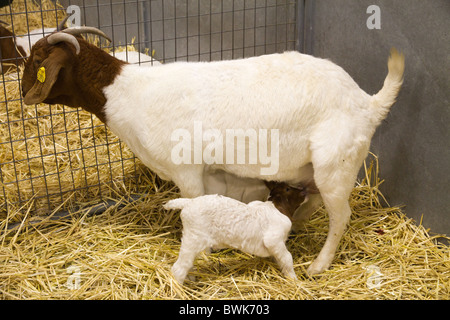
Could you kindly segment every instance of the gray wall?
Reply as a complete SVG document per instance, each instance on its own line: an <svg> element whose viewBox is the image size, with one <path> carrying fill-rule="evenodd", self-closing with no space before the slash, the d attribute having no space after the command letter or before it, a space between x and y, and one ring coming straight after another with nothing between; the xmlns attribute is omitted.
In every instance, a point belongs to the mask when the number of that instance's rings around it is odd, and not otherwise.
<svg viewBox="0 0 450 320"><path fill-rule="evenodd" d="M386 63L390 47L394 46L404 52L406 59L405 81L398 99L387 118L377 130L372 142L371 150L379 157L380 177L386 181L380 186L390 205L405 205L405 212L418 222L423 218L423 225L435 233L450 234L450 78L450 0L357 0L314 0L313 4L312 33L312 53L317 56L330 59L344 68L367 93L374 94L381 88L387 72ZM370 15L365 11L369 5L378 5L381 10L381 29L367 29L366 22Z"/></svg>

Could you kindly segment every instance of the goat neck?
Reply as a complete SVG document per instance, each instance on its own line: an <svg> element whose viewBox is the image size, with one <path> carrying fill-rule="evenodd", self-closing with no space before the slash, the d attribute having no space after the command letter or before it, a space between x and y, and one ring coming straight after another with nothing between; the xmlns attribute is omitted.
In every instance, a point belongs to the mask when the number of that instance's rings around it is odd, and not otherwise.
<svg viewBox="0 0 450 320"><path fill-rule="evenodd" d="M104 106L106 102L106 98L103 93L103 88L111 84L114 80L116 76L120 73L122 65L125 63L111 56L105 52L92 45L84 41L80 41L81 52L77 57L79 62L75 67L74 81L79 89L79 94L73 91L73 97L80 100L72 107L80 107L96 115L101 121L105 122Z"/></svg>

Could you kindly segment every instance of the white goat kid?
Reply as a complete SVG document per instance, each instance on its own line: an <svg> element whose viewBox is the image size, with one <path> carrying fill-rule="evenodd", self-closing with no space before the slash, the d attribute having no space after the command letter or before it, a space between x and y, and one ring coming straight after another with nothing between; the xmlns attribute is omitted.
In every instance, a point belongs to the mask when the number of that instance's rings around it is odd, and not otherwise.
<svg viewBox="0 0 450 320"><path fill-rule="evenodd" d="M271 201L264 202L256 201L246 204L231 198L218 195L205 195L194 199L182 198L171 200L164 205L164 209L182 209L181 214L183 229L182 242L178 259L171 269L175 278L179 283L183 283L194 262L195 257L201 252L210 249L235 248L251 254L263 257L273 256L279 264L284 275L293 279L297 278L294 271L292 256L285 246L285 242L291 228L291 220L285 215L279 212Z"/></svg>

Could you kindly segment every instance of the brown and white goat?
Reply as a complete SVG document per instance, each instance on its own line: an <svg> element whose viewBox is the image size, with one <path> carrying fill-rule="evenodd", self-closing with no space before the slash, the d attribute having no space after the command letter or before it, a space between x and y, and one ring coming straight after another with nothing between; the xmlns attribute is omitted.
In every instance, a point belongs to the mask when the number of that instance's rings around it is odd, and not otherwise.
<svg viewBox="0 0 450 320"><path fill-rule="evenodd" d="M308 217L322 200L330 217L329 231L326 242L315 261L308 268L308 274L320 273L330 266L351 214L348 199L363 161L368 153L370 142L376 128L388 113L397 96L403 81L404 57L393 48L388 61L388 74L380 91L373 96L364 92L343 69L329 61L296 52L288 52L230 61L200 62L180 62L165 64L156 68L145 68L124 63L75 35L92 29L79 28L55 33L37 42L33 47L24 71L22 85L25 104L58 103L74 107L81 107L97 115L116 134L123 140L143 163L164 179L171 180L179 187L182 197L192 198L215 192L204 183L205 172L224 172L235 177L255 181L268 180L281 181L294 185L301 182L314 180L320 193L311 195L300 217ZM261 161L255 164L227 163L225 157L213 163L205 161L175 163L172 152L179 138L175 135L181 128L195 138L195 123L200 123L220 140L226 135L228 129L251 129L255 131L279 133L278 140L268 142L265 150L277 151L277 166L274 172L262 174L268 163ZM212 139L204 136L202 141L189 150L188 160L192 159L198 145L204 151ZM222 182L217 180L215 185L220 187Z"/></svg>
<svg viewBox="0 0 450 320"><path fill-rule="evenodd" d="M5 28L1 23L6 24L6 23L0 20L0 74L5 73L11 68L23 65L26 55L26 50L18 43L17 39L12 32Z"/></svg>

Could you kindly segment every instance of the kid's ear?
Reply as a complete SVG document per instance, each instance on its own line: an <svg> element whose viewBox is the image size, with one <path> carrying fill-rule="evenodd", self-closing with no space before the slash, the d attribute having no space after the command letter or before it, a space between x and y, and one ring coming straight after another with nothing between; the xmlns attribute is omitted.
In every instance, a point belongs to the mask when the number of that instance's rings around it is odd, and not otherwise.
<svg viewBox="0 0 450 320"><path fill-rule="evenodd" d="M320 192L313 179L306 184L307 192L310 194L319 194Z"/></svg>
<svg viewBox="0 0 450 320"><path fill-rule="evenodd" d="M273 187L274 189L277 183L273 181L268 181L264 180L264 182L267 188L268 187L270 191L271 189L272 191Z"/></svg>

